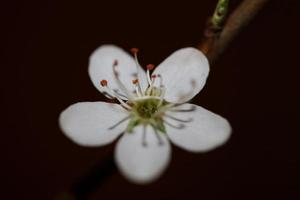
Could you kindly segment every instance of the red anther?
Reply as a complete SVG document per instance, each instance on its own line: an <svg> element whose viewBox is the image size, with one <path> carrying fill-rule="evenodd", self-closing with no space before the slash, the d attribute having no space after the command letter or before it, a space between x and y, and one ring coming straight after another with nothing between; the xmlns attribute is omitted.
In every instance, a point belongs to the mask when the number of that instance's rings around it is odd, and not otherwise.
<svg viewBox="0 0 300 200"><path fill-rule="evenodd" d="M154 79L158 76L154 74L155 75L151 75L151 78Z"/></svg>
<svg viewBox="0 0 300 200"><path fill-rule="evenodd" d="M147 70L153 70L155 66L153 64L149 64L146 66Z"/></svg>
<svg viewBox="0 0 300 200"><path fill-rule="evenodd" d="M114 60L113 65L114 67L118 65L118 60Z"/></svg>
<svg viewBox="0 0 300 200"><path fill-rule="evenodd" d="M138 79L136 79L132 80L133 85L134 84L137 84L138 83Z"/></svg>
<svg viewBox="0 0 300 200"><path fill-rule="evenodd" d="M132 54L137 54L139 50L138 48L131 48L130 50Z"/></svg>
<svg viewBox="0 0 300 200"><path fill-rule="evenodd" d="M107 86L108 83L107 80L104 79L100 81L101 86L103 87Z"/></svg>

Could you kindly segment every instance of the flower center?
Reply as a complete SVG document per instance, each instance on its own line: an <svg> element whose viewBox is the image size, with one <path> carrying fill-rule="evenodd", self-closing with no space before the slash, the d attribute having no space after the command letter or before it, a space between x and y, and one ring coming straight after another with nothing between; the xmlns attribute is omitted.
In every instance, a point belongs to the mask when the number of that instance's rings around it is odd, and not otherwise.
<svg viewBox="0 0 300 200"><path fill-rule="evenodd" d="M135 102L136 104L137 105L133 106L133 112L135 112L139 117L143 119L147 119L151 118L156 114L159 109L159 100L157 99L153 99L149 98L151 99L145 99L139 100Z"/></svg>
<svg viewBox="0 0 300 200"><path fill-rule="evenodd" d="M131 133L136 126L141 125L143 126L143 145L146 145L146 128L149 124L153 129L158 140L159 144L163 144L160 133L165 134L166 130L165 125L178 129L181 129L185 127L184 123L192 122L192 119L179 119L166 112L189 112L194 110L194 108L184 109L178 109L177 106L182 105L168 102L164 100L164 97L166 90L163 84L163 77L159 74L151 73L155 67L152 63L147 65L146 77L148 84L146 88L142 88L139 78L139 71L141 67L138 61L137 56L138 49L134 48L131 50L134 55L136 67L136 73L132 82L134 87L132 92L122 82L119 77L120 73L118 70L118 60L114 60L112 64L113 74L118 88L111 88L107 80L101 80L100 85L106 88L105 95L111 98L117 99L120 103L122 107L128 111L128 115L108 129L113 129L122 123L129 120L125 133Z"/></svg>
<svg viewBox="0 0 300 200"><path fill-rule="evenodd" d="M138 125L150 125L164 133L165 133L165 128L163 122L164 109L165 105L168 105L168 103L164 101L163 102L158 98L148 97L150 98L141 98L137 99L134 102L130 111L131 118L129 124L128 122L127 130L128 132L132 132L133 128Z"/></svg>
<svg viewBox="0 0 300 200"><path fill-rule="evenodd" d="M163 121L163 117L165 109L162 108L169 104L164 100L165 88L163 84L163 80L161 74L152 74L151 71L156 67L152 64L149 64L146 66L147 70L146 72L148 85L145 89L142 89L140 82L137 75L136 79L131 80L134 87L134 93L130 92L126 86L122 82L119 77L118 64L118 60L116 60L112 63L112 67L115 80L119 87L125 95L125 101L124 96L119 94L117 90L110 88L107 80L101 80L100 83L102 87L106 87L108 91L112 98L116 98L121 104L129 113L129 118L130 120L127 127L127 132L132 132L133 128L139 125L151 125L155 129L165 133L165 129ZM138 49L134 48L131 50L134 55L137 72L138 73L141 67L138 61L137 56ZM155 82L159 81L157 86L155 86Z"/></svg>

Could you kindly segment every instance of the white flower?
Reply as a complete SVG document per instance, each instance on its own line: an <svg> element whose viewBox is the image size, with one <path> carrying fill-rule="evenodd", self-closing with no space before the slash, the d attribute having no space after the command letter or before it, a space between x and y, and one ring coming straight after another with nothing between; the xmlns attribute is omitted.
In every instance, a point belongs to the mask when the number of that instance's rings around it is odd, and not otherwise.
<svg viewBox="0 0 300 200"><path fill-rule="evenodd" d="M209 65L205 55L195 48L184 48L176 51L164 61L155 69L150 63L147 67L146 73L139 64L137 57L137 49L132 49L134 58L116 46L105 45L98 48L90 57L89 74L95 87L107 97L117 99L121 104L98 102L82 102L71 105L61 113L59 120L62 129L66 136L76 143L83 146L101 146L111 143L119 136L123 134L117 143L115 153L115 160L122 174L134 183L147 183L153 181L161 175L170 161L171 155L171 148L170 141L177 146L191 152L205 152L213 149L223 144L229 138L231 131L230 124L222 117L196 105L185 103L193 98L204 87L209 71Z"/></svg>

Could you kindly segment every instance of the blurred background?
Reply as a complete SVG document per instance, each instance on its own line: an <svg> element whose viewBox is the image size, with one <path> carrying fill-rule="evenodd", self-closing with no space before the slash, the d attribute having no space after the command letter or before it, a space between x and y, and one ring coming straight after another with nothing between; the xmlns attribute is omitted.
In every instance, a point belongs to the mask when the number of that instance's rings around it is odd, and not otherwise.
<svg viewBox="0 0 300 200"><path fill-rule="evenodd" d="M217 1L137 1L115 1L89 0L83 1L39 0L10 0L2 3L1 10L1 77L0 81L1 97L1 141L0 145L1 167L1 180L0 199L14 199L46 200L56 198L65 192L77 190L76 185L94 169L99 167L101 182L86 198L91 200L128 198L132 200L163 199L244 199L294 199L299 191L299 89L299 10L300 2L295 0L271 0L251 24L247 26L215 64L211 66L211 72L206 85L202 91L192 102L200 105L227 118L232 124L233 134L229 142L220 148L205 154L192 154L174 147L172 161L166 173L155 183L145 186L137 186L126 181L113 166L110 157L114 149L114 144L99 148L84 148L74 144L62 134L58 126L58 117L61 111L71 104L82 101L100 101L105 99L94 87L88 77L87 69L89 56L94 49L103 44L115 44L127 50L134 46L140 48L140 60L143 65L150 63L157 65L170 54L177 49L188 46L196 46L199 42L208 16L212 14ZM233 10L241 1L231 0L229 9Z"/></svg>

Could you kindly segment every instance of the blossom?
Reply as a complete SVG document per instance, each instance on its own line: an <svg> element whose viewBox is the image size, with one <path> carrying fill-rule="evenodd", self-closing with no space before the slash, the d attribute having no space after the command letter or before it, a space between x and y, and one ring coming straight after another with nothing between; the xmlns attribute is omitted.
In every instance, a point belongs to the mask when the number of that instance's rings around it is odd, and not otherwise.
<svg viewBox="0 0 300 200"><path fill-rule="evenodd" d="M82 102L71 105L61 113L59 120L61 129L73 142L83 146L101 146L111 143L119 137L114 154L117 165L123 175L132 182L139 183L146 183L154 181L164 172L171 159L171 142L175 145L191 152L205 152L213 149L225 143L230 136L231 128L227 120L220 116L209 111L202 107L188 103L204 87L209 71L209 65L207 59L201 51L191 47L183 48L176 51L156 67L151 64L147 65L146 73L140 65L138 59L138 49L132 48L133 57L118 47L111 45L103 45L94 51L90 58L88 71L94 86L108 98L115 99L120 103L92 102Z"/></svg>

